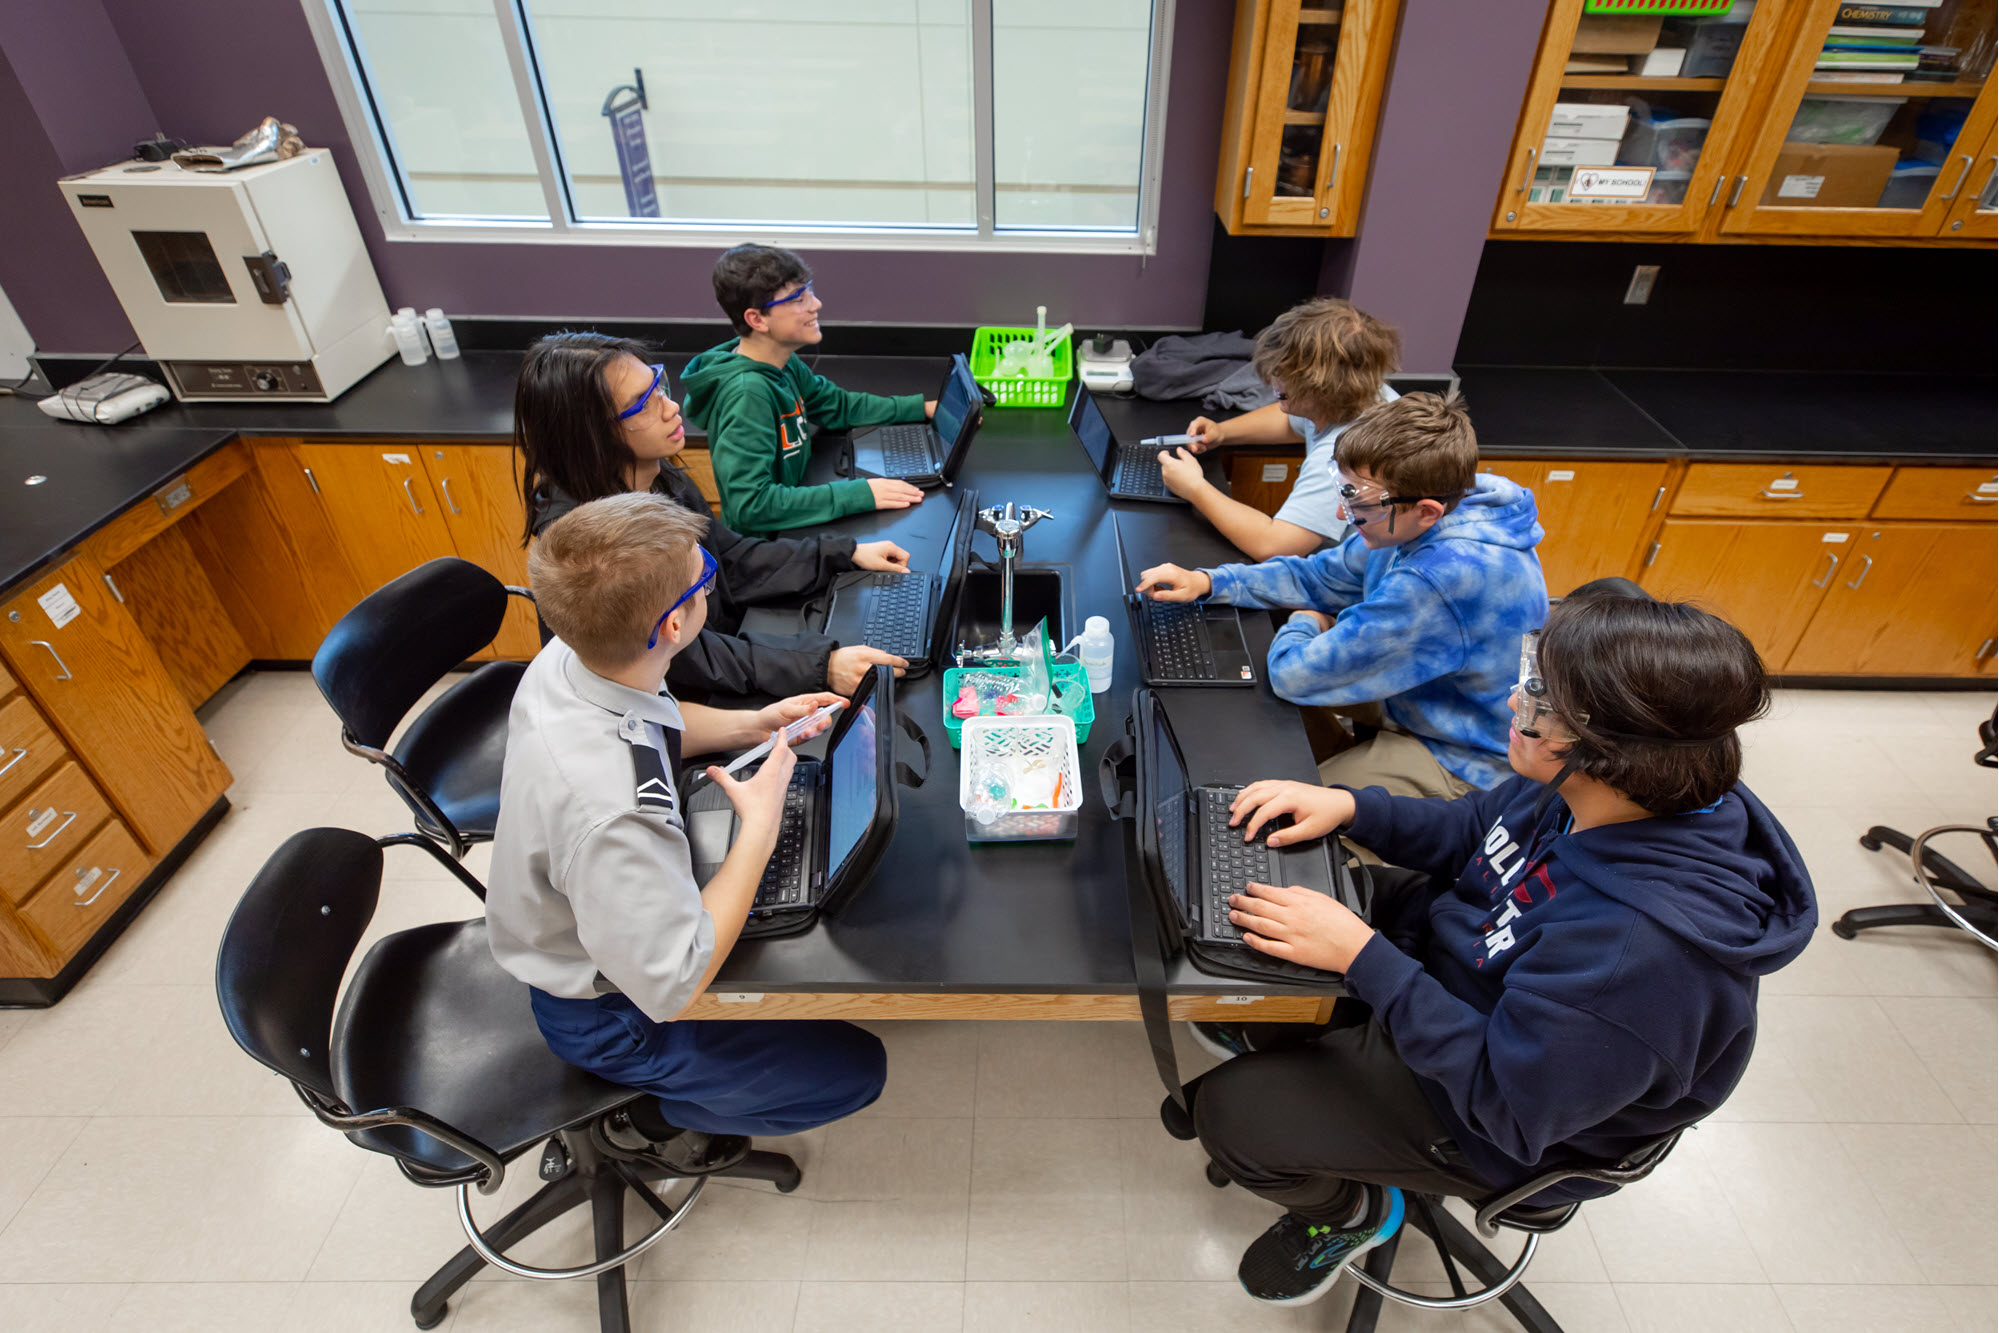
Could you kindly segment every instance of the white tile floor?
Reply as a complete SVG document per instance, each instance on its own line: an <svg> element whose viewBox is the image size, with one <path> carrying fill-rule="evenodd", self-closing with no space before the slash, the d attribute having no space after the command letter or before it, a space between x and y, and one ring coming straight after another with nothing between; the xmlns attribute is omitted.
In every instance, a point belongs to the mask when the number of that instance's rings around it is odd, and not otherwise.
<svg viewBox="0 0 1999 1333"><path fill-rule="evenodd" d="M235 1050L217 1018L210 978L220 928L251 873L290 831L327 822L381 834L409 826L375 770L340 751L332 719L303 674L271 673L233 683L203 716L238 778L232 813L76 991L50 1012L0 1012L0 1329L405 1331L412 1288L460 1244L449 1193L423 1191L305 1116L290 1091ZM797 1195L722 1182L681 1232L641 1260L632 1292L636 1325L691 1333L880 1331L1331 1329L1344 1324L1346 1292L1296 1313L1256 1309L1232 1282L1239 1251L1275 1214L1251 1195L1206 1186L1197 1149L1164 1136L1143 1037L1126 1024L882 1024L892 1063L887 1095L864 1115L785 1143L808 1173ZM1758 1055L1736 1096L1647 1183L1589 1207L1541 1250L1530 1285L1571 1330L1990 1333L1995 1327L1995 972L1992 954L1948 932L1880 932L1841 942L1823 928L1804 957L1765 985ZM1782 817L1812 867L1826 921L1850 906L1915 897L1890 856L1863 852L1854 837L1873 822L1914 830L1995 810L1994 774L1969 762L1991 695L1789 692L1751 733L1748 780ZM453 1303L451 1330L595 1329L592 1286L483 1278ZM394 856L377 932L470 914L468 898L416 852ZM1445 1319L1389 1307L1382 1329L1506 1329L1498 1308ZM1442 1280L1434 1257L1412 1245L1397 1270L1412 1285ZM526 1257L576 1254L583 1232L573 1225Z"/></svg>

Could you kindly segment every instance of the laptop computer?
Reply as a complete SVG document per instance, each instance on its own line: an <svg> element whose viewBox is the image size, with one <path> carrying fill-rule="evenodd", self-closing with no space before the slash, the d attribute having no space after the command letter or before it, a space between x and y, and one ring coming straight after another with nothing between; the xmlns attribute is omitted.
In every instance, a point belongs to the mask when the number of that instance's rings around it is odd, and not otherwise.
<svg viewBox="0 0 1999 1333"><path fill-rule="evenodd" d="M1141 808L1138 812L1140 859L1157 879L1155 893L1180 910L1180 930L1188 940L1243 947L1243 931L1229 920L1229 896L1242 892L1249 882L1297 886L1339 898L1349 908L1361 910L1342 855L1334 855L1334 845L1323 838L1277 848L1268 846L1268 834L1291 824L1289 815L1267 821L1254 840L1245 842L1242 827L1229 827L1230 807L1242 786L1195 784L1166 711L1157 696L1147 696L1148 706L1140 708L1135 738Z"/></svg>
<svg viewBox="0 0 1999 1333"><path fill-rule="evenodd" d="M949 646L941 641L947 636L964 578L978 510L978 490L969 487L959 494L951 525L944 538L937 569L927 572L854 571L835 578L822 632L844 645L866 644L903 657L910 663L909 674L918 674L946 655Z"/></svg>
<svg viewBox="0 0 1999 1333"><path fill-rule="evenodd" d="M1256 672L1238 610L1234 606L1201 602L1183 603L1160 602L1133 591L1138 580L1127 558L1116 514L1111 517L1126 605L1139 651L1143 682L1153 686L1193 686L1254 685Z"/></svg>
<svg viewBox="0 0 1999 1333"><path fill-rule="evenodd" d="M1188 503L1168 490L1163 482L1156 447L1119 443L1089 392L1079 387L1069 413L1069 426L1094 465L1108 494L1115 498L1181 504Z"/></svg>
<svg viewBox="0 0 1999 1333"><path fill-rule="evenodd" d="M852 437L853 462L856 472L907 481L926 489L953 484L982 421L984 400L963 354L955 354L936 397L937 406L932 421L889 425L855 433Z"/></svg>
<svg viewBox="0 0 1999 1333"><path fill-rule="evenodd" d="M777 844L759 881L746 934L782 933L774 927L806 925L812 913L833 911L871 875L893 834L898 813L893 746L894 676L884 665L869 672L832 727L824 761L799 758L789 783ZM742 826L726 794L718 784L683 782L684 814L696 881L705 884L719 869Z"/></svg>

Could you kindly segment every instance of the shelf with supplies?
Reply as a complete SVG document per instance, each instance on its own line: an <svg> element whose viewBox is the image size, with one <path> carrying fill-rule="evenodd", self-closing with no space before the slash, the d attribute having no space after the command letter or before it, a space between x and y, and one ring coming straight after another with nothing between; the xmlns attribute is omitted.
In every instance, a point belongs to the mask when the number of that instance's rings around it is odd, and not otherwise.
<svg viewBox="0 0 1999 1333"><path fill-rule="evenodd" d="M1584 0L1554 0L1494 212L1491 235L1753 243L1969 243L1989 238L1991 208L1963 202L1984 195L1992 173L1984 146L1993 125L1994 6L1987 0L1913 0L1897 5L1858 4L1851 0L1736 0L1723 14L1619 16L1586 13Z"/></svg>

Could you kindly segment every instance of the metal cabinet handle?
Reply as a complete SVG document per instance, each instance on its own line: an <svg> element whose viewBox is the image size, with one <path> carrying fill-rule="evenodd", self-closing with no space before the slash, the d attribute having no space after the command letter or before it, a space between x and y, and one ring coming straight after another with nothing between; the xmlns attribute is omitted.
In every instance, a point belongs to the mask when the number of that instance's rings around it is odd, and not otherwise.
<svg viewBox="0 0 1999 1333"><path fill-rule="evenodd" d="M28 752L26 748L16 748L12 759L8 760L4 765L0 765L0 776L3 776L25 758Z"/></svg>
<svg viewBox="0 0 1999 1333"><path fill-rule="evenodd" d="M1965 499L1973 503L1999 503L1999 495L1987 495L1975 491L1966 493Z"/></svg>
<svg viewBox="0 0 1999 1333"><path fill-rule="evenodd" d="M450 511L453 515L462 515L463 511L456 503L449 489L449 478L441 478L439 485Z"/></svg>
<svg viewBox="0 0 1999 1333"><path fill-rule="evenodd" d="M1516 194L1525 192L1531 183L1533 174L1537 150L1530 146L1527 150L1526 167L1520 183L1516 188Z"/></svg>
<svg viewBox="0 0 1999 1333"><path fill-rule="evenodd" d="M72 905L78 908L85 908L94 904L111 886L122 873L122 868L112 870L110 875L91 897L87 899L78 899ZM83 872L79 872L80 878Z"/></svg>
<svg viewBox="0 0 1999 1333"><path fill-rule="evenodd" d="M1723 173L1717 177L1710 196L1708 207L1712 208L1718 202L1721 190L1727 181L1727 174Z"/></svg>
<svg viewBox="0 0 1999 1333"><path fill-rule="evenodd" d="M1942 196L1940 201L1949 201L1956 197L1964 182L1974 162L1973 155L1959 154L1963 163L1958 177L1954 183L1950 192Z"/></svg>
<svg viewBox="0 0 1999 1333"><path fill-rule="evenodd" d="M319 495L322 493L311 468L301 468L314 494Z"/></svg>
<svg viewBox="0 0 1999 1333"><path fill-rule="evenodd" d="M1792 500L1804 498L1804 493L1800 491L1794 491L1776 492L1764 487L1759 493L1760 497L1769 500Z"/></svg>
<svg viewBox="0 0 1999 1333"><path fill-rule="evenodd" d="M1993 655L1995 650L1999 650L1999 639L1988 638L1980 646L1975 656L1975 661L1981 661Z"/></svg>
<svg viewBox="0 0 1999 1333"><path fill-rule="evenodd" d="M1726 207L1731 209L1737 206L1748 178L1746 175L1739 175Z"/></svg>
<svg viewBox="0 0 1999 1333"><path fill-rule="evenodd" d="M1251 194L1253 174L1253 166L1245 169L1243 189L1242 197L1246 200L1250 198Z"/></svg>
<svg viewBox="0 0 1999 1333"><path fill-rule="evenodd" d="M26 850L39 850L47 847L61 835L77 817L77 812L63 812L67 816L59 826L40 842L26 844Z"/></svg>
<svg viewBox="0 0 1999 1333"><path fill-rule="evenodd" d="M102 577L104 582L115 598L121 605L125 604L126 600L114 580L112 575L107 572Z"/></svg>
<svg viewBox="0 0 1999 1333"><path fill-rule="evenodd" d="M1334 187L1340 157L1343 145L1337 141L1334 146L1330 165L1324 188L1329 191Z"/></svg>
<svg viewBox="0 0 1999 1333"><path fill-rule="evenodd" d="M1864 563L1862 568L1853 580L1849 581L1846 586L1855 590L1859 589L1862 583L1871 571L1873 562L1871 555L1863 554L1862 558Z"/></svg>
<svg viewBox="0 0 1999 1333"><path fill-rule="evenodd" d="M54 659L62 674L55 679L59 681L73 680L73 675L50 642L39 640L31 640L30 644L44 647Z"/></svg>
<svg viewBox="0 0 1999 1333"><path fill-rule="evenodd" d="M1835 572L1840 561L1840 557L1832 552L1828 551L1821 553L1831 562L1823 577L1813 581L1812 586L1821 589L1827 587Z"/></svg>
<svg viewBox="0 0 1999 1333"><path fill-rule="evenodd" d="M425 513L413 493L411 478L405 477L402 483L412 511L415 514L420 516Z"/></svg>

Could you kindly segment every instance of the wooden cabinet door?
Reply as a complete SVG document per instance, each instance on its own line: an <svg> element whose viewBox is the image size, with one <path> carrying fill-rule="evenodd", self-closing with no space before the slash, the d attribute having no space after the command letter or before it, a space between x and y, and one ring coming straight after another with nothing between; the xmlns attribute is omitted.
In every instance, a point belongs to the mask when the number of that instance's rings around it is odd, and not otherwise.
<svg viewBox="0 0 1999 1333"><path fill-rule="evenodd" d="M0 609L0 654L151 855L157 857L173 846L229 785L230 775L138 624L112 596L94 562L80 556L33 581Z"/></svg>
<svg viewBox="0 0 1999 1333"><path fill-rule="evenodd" d="M1820 65L1846 0L1804 0L1788 57L1772 79L1759 133L1742 151L1720 221L1721 232L1739 234L1916 238L1939 236L1958 196L1974 185L1978 153L1994 123L1994 89L1987 77L1992 64L1992 8L1985 3L1981 20L1976 15L1981 0L1944 0L1928 5L1920 47L1958 46L1967 65L1952 82L1859 83L1824 79ZM1941 153L1940 169L1904 197L1890 188L1890 171L1917 158L1935 162ZM1956 132L1939 129L1945 116L1958 118ZM1947 144L1929 140L1931 133L1950 139Z"/></svg>
<svg viewBox="0 0 1999 1333"><path fill-rule="evenodd" d="M504 583L524 587L528 582L524 533L525 513L516 475L516 452L510 445L456 444L423 446L421 453L458 555L483 567ZM541 647L533 606L523 599L510 598L508 616L492 646L478 657L526 661Z"/></svg>
<svg viewBox="0 0 1999 1333"><path fill-rule="evenodd" d="M1230 497L1274 517L1295 487L1304 451L1301 447L1286 450L1254 449L1231 450L1225 457Z"/></svg>
<svg viewBox="0 0 1999 1333"><path fill-rule="evenodd" d="M1855 535L1851 528L1794 522L1740 522L1673 519L1664 523L1638 582L1659 600L1696 602L1733 623L1749 637L1770 671L1782 670L1826 592L1844 566Z"/></svg>
<svg viewBox="0 0 1999 1333"><path fill-rule="evenodd" d="M1995 598L1999 598L1999 578L1995 578L1995 532L1990 526L1908 525L1859 529L1840 576L1831 584L1785 668L1792 673L1828 674L1993 676L1994 672Z"/></svg>
<svg viewBox="0 0 1999 1333"><path fill-rule="evenodd" d="M369 443L297 443L291 448L320 503L334 537L365 596L426 561L457 552L442 508L421 457L421 444L379 441Z"/></svg>
<svg viewBox="0 0 1999 1333"><path fill-rule="evenodd" d="M1550 597L1560 597L1592 579L1628 574L1647 520L1662 499L1667 467L1663 462L1622 463L1563 460L1481 459L1480 469L1516 482L1534 492L1539 519L1545 534L1537 549Z"/></svg>
<svg viewBox="0 0 1999 1333"><path fill-rule="evenodd" d="M1999 132L1989 133L1965 170L1966 176L1952 201L1941 236L1946 239L1974 239L1991 240L1999 235L1995 220L1999 220Z"/></svg>

